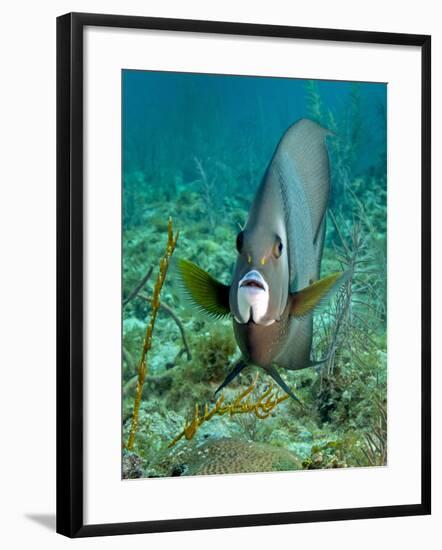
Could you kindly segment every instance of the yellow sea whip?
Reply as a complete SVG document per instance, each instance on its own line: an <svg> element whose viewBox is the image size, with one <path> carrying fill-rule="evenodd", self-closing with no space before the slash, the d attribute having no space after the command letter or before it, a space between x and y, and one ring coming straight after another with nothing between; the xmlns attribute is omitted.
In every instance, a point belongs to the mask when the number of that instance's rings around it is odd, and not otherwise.
<svg viewBox="0 0 442 550"><path fill-rule="evenodd" d="M218 399L211 410L206 403L204 410L204 414L200 415L198 403L195 406L195 410L192 420L186 424L184 428L171 442L168 447L173 447L178 441L184 437L188 440L191 440L200 426L205 422L210 420L215 415L223 415L228 413L232 416L236 414L253 413L259 419L264 419L268 417L273 409L280 403L289 398L289 395L278 396L278 393L274 394L273 391L274 386L271 384L265 392L254 401L247 398L254 389L257 383L258 375L255 379L249 387L238 395L231 403L224 405L224 394Z"/></svg>
<svg viewBox="0 0 442 550"><path fill-rule="evenodd" d="M149 323L146 329L142 351L138 366L138 376L136 392L132 417L130 433L127 445L128 450L132 450L133 448L138 427L138 419L143 387L147 370L147 352L151 349L152 341L152 335L158 311L160 307L160 295L165 279L170 259L175 249L179 234L179 231L174 236L173 231L172 218L168 219L168 239L165 253L160 262L159 271L153 292L151 303L151 315Z"/></svg>

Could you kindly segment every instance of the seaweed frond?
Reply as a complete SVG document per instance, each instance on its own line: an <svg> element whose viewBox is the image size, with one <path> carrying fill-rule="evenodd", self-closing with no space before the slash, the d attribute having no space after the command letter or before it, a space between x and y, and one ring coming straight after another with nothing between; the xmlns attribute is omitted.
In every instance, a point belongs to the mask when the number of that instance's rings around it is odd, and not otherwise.
<svg viewBox="0 0 442 550"><path fill-rule="evenodd" d="M158 312L160 308L160 295L166 276L170 259L175 249L177 243L179 232L174 235L173 231L172 218L168 219L168 239L164 255L160 261L159 270L153 292L151 304L151 314L149 323L146 329L143 346L140 359L138 365L138 377L132 417L130 433L127 445L128 450L132 450L133 448L138 427L138 419L143 387L147 371L147 354L152 345L152 336Z"/></svg>
<svg viewBox="0 0 442 550"><path fill-rule="evenodd" d="M387 412L385 403L383 403L378 399L376 399L377 418L375 423L371 429L372 433L366 432L364 435L364 441L365 445L362 447L362 451L366 458L370 466L382 466L387 464Z"/></svg>
<svg viewBox="0 0 442 550"><path fill-rule="evenodd" d="M262 420L267 418L277 405L289 398L287 394L280 396L278 391L274 392L274 387L272 383L256 400L251 399L250 395L256 387L258 377L257 375L250 386L239 394L231 403L224 404L224 394L219 398L211 409L206 403L203 411L200 412L200 407L196 403L193 417L185 426L183 430L170 442L169 448L174 446L180 440L184 437L188 440L191 440L201 425L206 422L211 420L215 415L221 416L227 414L231 416L239 414L252 413L257 418Z"/></svg>
<svg viewBox="0 0 442 550"><path fill-rule="evenodd" d="M206 205L206 209L207 215L211 230L213 231L216 225L215 220L214 213L217 211L214 205L215 183L215 178L209 179L201 161L196 157L194 157L194 160L201 182L204 200Z"/></svg>

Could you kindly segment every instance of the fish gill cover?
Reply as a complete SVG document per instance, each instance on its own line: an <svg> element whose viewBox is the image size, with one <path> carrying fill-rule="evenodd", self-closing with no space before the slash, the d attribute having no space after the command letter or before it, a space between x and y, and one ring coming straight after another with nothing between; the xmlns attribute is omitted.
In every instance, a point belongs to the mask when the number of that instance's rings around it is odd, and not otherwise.
<svg viewBox="0 0 442 550"><path fill-rule="evenodd" d="M123 251L122 340L123 478L322 468L379 466L387 463L387 406L386 261L387 173L386 111L387 89L386 84L124 70L122 74L123 95L122 132ZM252 344L237 335L248 327L240 323L233 329L228 300L216 295L219 310L227 315L204 316L190 301L178 266L193 265L205 287L191 287L202 302L213 304L215 289L229 289L241 248L247 265L249 241L240 235L276 147L292 124L306 118L332 133L325 139L330 167L330 186L322 256L319 251L320 272L304 295L323 305L306 310L313 322L312 341L306 346L309 363L290 368L276 353L275 365L257 365L245 357L244 349ZM180 235L156 302L156 318L147 355L144 382L139 387L139 362L147 329L152 317L152 302L166 246L169 218ZM265 263L283 258L286 243L277 234L269 249L273 255L253 259L243 287L253 315L255 298L266 286L252 272L262 272L266 280ZM289 292L286 314L292 319L303 295ZM328 293L330 280L339 282L331 296L314 295L323 278ZM134 422L134 404L138 397L136 433L132 433ZM233 368L236 375L215 395ZM285 388L297 399L285 398ZM296 336L289 345L300 345ZM262 330L278 326L279 320Z"/></svg>

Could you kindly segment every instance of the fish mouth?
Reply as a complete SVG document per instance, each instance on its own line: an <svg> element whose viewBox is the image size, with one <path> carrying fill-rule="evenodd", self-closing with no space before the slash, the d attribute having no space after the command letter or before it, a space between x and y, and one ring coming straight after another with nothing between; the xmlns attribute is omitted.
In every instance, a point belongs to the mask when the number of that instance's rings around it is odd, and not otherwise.
<svg viewBox="0 0 442 550"><path fill-rule="evenodd" d="M251 280L247 280L241 283L240 287L248 287L260 289L264 291L265 289L263 284L259 281L250 279Z"/></svg>
<svg viewBox="0 0 442 550"><path fill-rule="evenodd" d="M239 282L239 288L245 288L253 290L264 291L264 292L268 290L268 286L262 276L258 271L252 270L245 275Z"/></svg>
<svg viewBox="0 0 442 550"><path fill-rule="evenodd" d="M269 286L261 274L255 270L251 270L239 281L237 289L237 302L238 314L236 317L237 322L243 323L253 322L259 325L265 318L269 301Z"/></svg>

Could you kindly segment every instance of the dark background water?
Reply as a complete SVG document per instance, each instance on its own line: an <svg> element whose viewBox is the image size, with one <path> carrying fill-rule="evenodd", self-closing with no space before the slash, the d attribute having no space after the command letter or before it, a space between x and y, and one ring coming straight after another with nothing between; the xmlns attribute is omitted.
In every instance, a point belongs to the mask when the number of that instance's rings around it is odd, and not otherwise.
<svg viewBox="0 0 442 550"><path fill-rule="evenodd" d="M339 155L336 164L345 165L346 178L372 175L385 176L386 164L386 107L387 85L378 83L361 83L261 77L252 77L124 70L123 75L123 163L124 177L138 170L142 175L137 180L139 186L149 186L149 192L155 192L155 188L169 200L174 197L177 187L191 183L199 177L196 160L203 162L210 177L216 179L221 192L240 191L247 197L257 186L277 143L286 129L295 121L304 117L312 118L335 132L339 151L331 151L331 157ZM342 191L342 175L336 174L336 168L332 174L334 198Z"/></svg>

